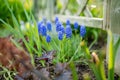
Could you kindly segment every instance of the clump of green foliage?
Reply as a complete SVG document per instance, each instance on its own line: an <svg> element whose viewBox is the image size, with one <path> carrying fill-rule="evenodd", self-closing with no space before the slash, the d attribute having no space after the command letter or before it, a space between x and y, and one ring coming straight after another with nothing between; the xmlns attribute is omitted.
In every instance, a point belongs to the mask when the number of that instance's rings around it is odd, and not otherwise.
<svg viewBox="0 0 120 80"><path fill-rule="evenodd" d="M17 20L21 21L20 20L26 21L27 19L23 16L25 16L24 11L24 9L27 11L27 12L31 12L29 11L32 10L33 2L32 0L24 0L26 1L22 0L8 0L8 2L10 6L9 6L12 10L12 11L17 19ZM0 11L1 11L0 14L0 18L5 21L6 21L11 24L14 24L12 22L12 18L8 8L7 7L6 2L5 4L4 0L0 0L0 6L1 4ZM0 21L0 23L0 28L2 25ZM23 6L24 8L23 10ZM23 4L20 4L21 3Z"/></svg>

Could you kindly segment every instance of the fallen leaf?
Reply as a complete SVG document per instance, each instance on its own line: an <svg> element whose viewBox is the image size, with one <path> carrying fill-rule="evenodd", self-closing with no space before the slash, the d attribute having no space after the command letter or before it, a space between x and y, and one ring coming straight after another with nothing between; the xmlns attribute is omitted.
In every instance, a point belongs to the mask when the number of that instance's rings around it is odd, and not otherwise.
<svg viewBox="0 0 120 80"><path fill-rule="evenodd" d="M54 70L57 75L61 73L66 69L67 65L67 63L57 63L55 69L56 70Z"/></svg>
<svg viewBox="0 0 120 80"><path fill-rule="evenodd" d="M71 71L66 70L64 71L60 74L60 75L55 78L55 80L72 80Z"/></svg>
<svg viewBox="0 0 120 80"><path fill-rule="evenodd" d="M54 70L56 74L56 76L55 80L72 80L72 78L71 74L72 74L69 68L68 67L67 63L60 63L56 64L55 70Z"/></svg>
<svg viewBox="0 0 120 80"><path fill-rule="evenodd" d="M48 62L51 62L52 58L53 59L56 52L54 49L53 51L49 51L45 53L43 53L43 54L40 58L36 58L36 60L41 61L39 60L44 60Z"/></svg>
<svg viewBox="0 0 120 80"><path fill-rule="evenodd" d="M33 67L31 63L31 59L28 53L27 53L23 50L18 49L11 41L9 38L0 38L0 61L1 65L9 69L10 70L12 70L16 69L16 71L17 71L19 75L21 75L25 72L26 72L31 69L33 69ZM27 69L26 67L27 65Z"/></svg>
<svg viewBox="0 0 120 80"><path fill-rule="evenodd" d="M15 80L51 80L47 77L48 75L49 74L45 75L47 72L46 70L45 72L45 69L40 72L34 69L34 68L31 63L31 59L28 53L23 50L19 49L13 44L9 38L0 38L0 61L1 65L9 69L10 70L14 70L14 69L19 73L15 76Z"/></svg>

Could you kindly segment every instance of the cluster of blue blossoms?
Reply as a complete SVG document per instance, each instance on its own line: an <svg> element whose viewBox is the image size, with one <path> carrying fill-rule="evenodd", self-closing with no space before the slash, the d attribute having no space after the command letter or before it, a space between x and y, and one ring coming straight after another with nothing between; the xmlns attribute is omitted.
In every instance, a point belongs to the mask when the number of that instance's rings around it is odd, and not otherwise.
<svg viewBox="0 0 120 80"><path fill-rule="evenodd" d="M39 35L45 36L46 38L46 40L48 43L51 42L51 36L47 34L47 31L50 31L48 32L52 31L52 25L50 21L48 21L47 20L46 25L44 21L40 21L39 23L38 21L38 29Z"/></svg>
<svg viewBox="0 0 120 80"><path fill-rule="evenodd" d="M62 40L65 34L66 38L71 38L72 36L72 29L70 23L70 22L68 19L66 22L66 29L60 21L59 20L57 16L55 19L56 31L58 34L58 39L61 40ZM39 34L46 37L46 40L48 43L51 42L51 36L47 34L47 31L51 32L52 30L52 23L50 21L44 22L45 21L41 21L39 22L38 23L38 30ZM84 25L81 25L80 28L80 36L83 37L84 37L86 33L86 29ZM74 24L74 29L77 30L78 30L79 26L79 25L76 21Z"/></svg>

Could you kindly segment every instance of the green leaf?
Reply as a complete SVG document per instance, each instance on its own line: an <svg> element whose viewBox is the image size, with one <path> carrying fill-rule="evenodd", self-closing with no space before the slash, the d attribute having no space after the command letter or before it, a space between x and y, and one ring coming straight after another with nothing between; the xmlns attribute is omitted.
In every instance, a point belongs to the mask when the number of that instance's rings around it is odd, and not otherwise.
<svg viewBox="0 0 120 80"><path fill-rule="evenodd" d="M72 61L70 64L70 67L72 72L72 76L73 80L78 80L78 77L75 65Z"/></svg>
<svg viewBox="0 0 120 80"><path fill-rule="evenodd" d="M120 44L120 36L119 38L114 46L114 55L116 56L118 48L119 48Z"/></svg>

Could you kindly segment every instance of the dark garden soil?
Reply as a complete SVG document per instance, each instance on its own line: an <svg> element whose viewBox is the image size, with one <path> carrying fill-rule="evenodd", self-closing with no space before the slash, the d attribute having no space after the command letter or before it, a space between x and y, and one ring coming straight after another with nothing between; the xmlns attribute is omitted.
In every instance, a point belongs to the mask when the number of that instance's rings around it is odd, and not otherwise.
<svg viewBox="0 0 120 80"><path fill-rule="evenodd" d="M24 65L25 69L29 69L27 70L23 70L27 72L28 73L22 74L22 77L18 76L20 75L15 76L15 80L72 80L72 76L71 72L72 73L70 68L68 64L66 63L62 63L52 64L51 60L52 60L53 57L54 59L53 55L55 51L50 51L52 52L49 52L41 57L42 58L38 57L34 57L35 61L36 70L29 68L30 66L29 67L30 63L27 67L26 64L28 62L25 62L25 65L23 61L22 65ZM95 76L91 69L90 69L88 65L82 62L80 63L81 62L77 62L75 63L76 67L77 74L79 78L79 80L83 80L87 77L89 76L91 80L96 80ZM105 41L103 36L101 39L101 36L98 40L98 41L91 49L91 51L98 50L104 51L106 54L106 41ZM40 62L42 60L46 61L45 62L44 68ZM107 65L106 61L104 61L106 73L107 73ZM3 75L0 75L0 80L6 80L3 77ZM118 80L118 77L115 73L115 80ZM92 41L92 39L89 39L89 43L93 42ZM42 77L42 79L38 79L38 77ZM24 69L19 69L22 70ZM2 70L1 68L0 70Z"/></svg>

